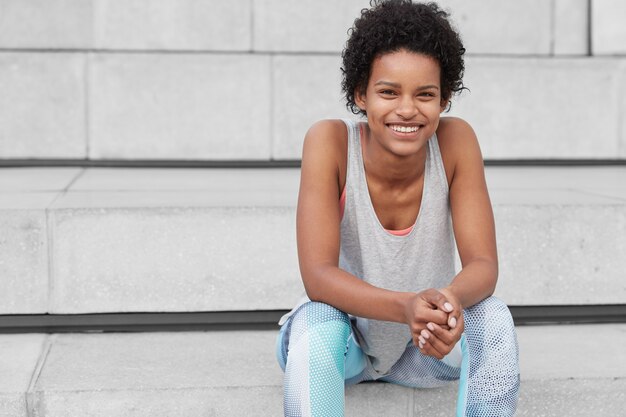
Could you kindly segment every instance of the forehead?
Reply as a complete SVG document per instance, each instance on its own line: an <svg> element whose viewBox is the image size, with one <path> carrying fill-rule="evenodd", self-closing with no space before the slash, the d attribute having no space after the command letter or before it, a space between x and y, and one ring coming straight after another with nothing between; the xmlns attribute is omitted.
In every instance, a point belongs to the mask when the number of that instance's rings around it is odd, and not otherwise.
<svg viewBox="0 0 626 417"><path fill-rule="evenodd" d="M421 83L425 82L430 83L440 84L440 66L437 60L429 56L422 54L409 51L403 50L385 53L378 56L373 60L370 75L370 84L380 81L408 82Z"/></svg>

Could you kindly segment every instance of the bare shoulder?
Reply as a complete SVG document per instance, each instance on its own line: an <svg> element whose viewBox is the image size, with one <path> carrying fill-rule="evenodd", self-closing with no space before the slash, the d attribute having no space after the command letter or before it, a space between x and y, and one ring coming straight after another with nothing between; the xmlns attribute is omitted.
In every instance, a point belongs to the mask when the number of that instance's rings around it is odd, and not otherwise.
<svg viewBox="0 0 626 417"><path fill-rule="evenodd" d="M449 183L450 183L458 167L464 165L480 165L482 168L482 156L477 137L473 129L469 123L462 119L457 117L441 117L437 132L437 137Z"/></svg>
<svg viewBox="0 0 626 417"><path fill-rule="evenodd" d="M305 135L302 158L303 168L307 168L308 172L315 172L316 175L332 173L337 180L338 187L345 182L345 167L347 155L347 129L345 123L341 120L335 119L319 120L311 126Z"/></svg>
<svg viewBox="0 0 626 417"><path fill-rule="evenodd" d="M343 121L335 119L324 119L313 124L306 133L304 147L319 147L331 152L335 151L345 145L347 140L347 132L346 127Z"/></svg>
<svg viewBox="0 0 626 417"><path fill-rule="evenodd" d="M470 146L474 143L477 143L476 135L473 129L469 123L462 119L457 117L442 117L437 130L437 134L439 141L444 147L449 146L457 147L458 146Z"/></svg>

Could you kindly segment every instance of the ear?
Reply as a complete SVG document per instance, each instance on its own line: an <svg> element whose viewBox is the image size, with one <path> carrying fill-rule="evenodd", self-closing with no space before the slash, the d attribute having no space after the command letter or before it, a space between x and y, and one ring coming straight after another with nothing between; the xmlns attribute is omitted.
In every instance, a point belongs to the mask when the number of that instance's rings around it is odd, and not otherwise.
<svg viewBox="0 0 626 417"><path fill-rule="evenodd" d="M442 100L440 104L440 113L442 113L447 109L450 102L449 100Z"/></svg>
<svg viewBox="0 0 626 417"><path fill-rule="evenodd" d="M361 110L366 111L365 94L365 93L361 88L357 87L356 89L355 87L354 95L355 103Z"/></svg>

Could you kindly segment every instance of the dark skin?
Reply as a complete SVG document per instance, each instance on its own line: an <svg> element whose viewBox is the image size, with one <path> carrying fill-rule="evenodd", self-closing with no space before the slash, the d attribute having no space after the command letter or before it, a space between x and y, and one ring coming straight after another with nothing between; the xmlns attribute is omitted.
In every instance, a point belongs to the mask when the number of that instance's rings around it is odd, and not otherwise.
<svg viewBox="0 0 626 417"><path fill-rule="evenodd" d="M338 200L346 180L347 136L345 125L340 120L324 120L312 126L305 138L297 216L298 253L303 282L310 300L327 303L349 314L366 318L404 323L410 327L414 342L424 354L440 359L450 352L460 338L464 328L463 309L476 304L493 293L497 278L497 258L493 215L485 182L482 158L476 137L470 126L461 119L439 117L447 102L441 96L439 63L429 57L403 50L375 58L367 87L355 94L357 105L368 113L368 123L364 124L363 153L368 187L375 211L382 226L388 229L404 229L413 225L419 213L422 195L427 141L436 131L450 192L450 205L455 236L463 268L446 288L431 288L417 293L393 291L373 286L338 267L340 237Z"/></svg>

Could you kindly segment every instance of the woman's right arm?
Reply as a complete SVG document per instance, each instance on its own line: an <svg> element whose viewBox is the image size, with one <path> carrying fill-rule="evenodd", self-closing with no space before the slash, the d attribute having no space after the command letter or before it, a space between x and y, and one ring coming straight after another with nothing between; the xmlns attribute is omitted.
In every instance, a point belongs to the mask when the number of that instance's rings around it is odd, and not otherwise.
<svg viewBox="0 0 626 417"><path fill-rule="evenodd" d="M338 267L340 240L340 214L338 205L340 192L339 175L340 163L345 164L341 157L341 146L345 146L345 142L340 139L346 135L345 125L340 121L325 120L313 125L306 134L303 150L300 187L297 212L297 241L299 262L301 274L308 297L312 300L327 303L351 315L378 320L408 323L413 330L412 321L421 330L426 322L445 323L447 319L443 305L446 301L443 295L435 291L416 294L414 293L392 291L373 286Z"/></svg>

